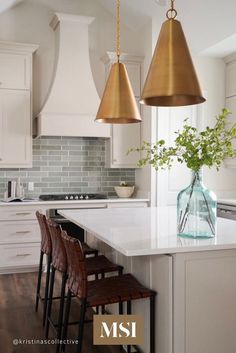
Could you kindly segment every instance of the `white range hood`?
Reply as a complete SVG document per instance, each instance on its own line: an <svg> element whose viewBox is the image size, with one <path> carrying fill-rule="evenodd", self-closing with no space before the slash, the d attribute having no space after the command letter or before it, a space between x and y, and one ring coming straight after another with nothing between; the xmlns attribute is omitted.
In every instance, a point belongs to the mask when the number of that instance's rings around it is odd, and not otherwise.
<svg viewBox="0 0 236 353"><path fill-rule="evenodd" d="M55 31L56 39L56 54L54 74L53 79L49 93L45 103L40 113L36 119L37 136L78 136L101 137L110 137L110 126L94 122L100 101L93 78L90 65L88 35L88 26L95 19L91 17L72 15L60 13L56 13L50 24Z"/></svg>

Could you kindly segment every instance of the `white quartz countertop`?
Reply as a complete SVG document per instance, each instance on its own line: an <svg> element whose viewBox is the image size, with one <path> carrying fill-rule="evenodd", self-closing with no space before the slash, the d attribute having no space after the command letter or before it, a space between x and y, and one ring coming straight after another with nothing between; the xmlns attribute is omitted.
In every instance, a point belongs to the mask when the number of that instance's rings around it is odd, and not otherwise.
<svg viewBox="0 0 236 353"><path fill-rule="evenodd" d="M34 200L19 202L6 202L0 201L0 206L10 207L13 206L25 206L30 205L34 206L41 205L65 205L63 204L70 205L74 205L78 204L79 205L98 204L119 203L130 203L145 202L149 202L149 198L121 198L113 197L115 198L101 199L81 200L68 201L64 200L60 201L48 201Z"/></svg>
<svg viewBox="0 0 236 353"><path fill-rule="evenodd" d="M176 207L168 207L132 208L123 208L91 210L59 210L60 214L74 223L80 226L90 233L94 235L99 239L126 256L135 256L161 254L170 254L177 253L216 250L236 249L236 222L228 219L218 218L217 229L217 234L214 238L197 240L195 239L177 237L176 226Z"/></svg>

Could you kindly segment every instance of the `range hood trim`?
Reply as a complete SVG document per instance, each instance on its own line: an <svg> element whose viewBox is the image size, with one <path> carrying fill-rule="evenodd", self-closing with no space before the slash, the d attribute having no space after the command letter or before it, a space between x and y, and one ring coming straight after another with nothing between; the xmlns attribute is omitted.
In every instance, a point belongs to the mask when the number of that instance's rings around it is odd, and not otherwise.
<svg viewBox="0 0 236 353"><path fill-rule="evenodd" d="M60 22L65 21L72 22L76 22L89 25L95 20L95 17L85 16L75 15L62 13L56 12L50 23L50 27L51 26L53 30L55 30Z"/></svg>

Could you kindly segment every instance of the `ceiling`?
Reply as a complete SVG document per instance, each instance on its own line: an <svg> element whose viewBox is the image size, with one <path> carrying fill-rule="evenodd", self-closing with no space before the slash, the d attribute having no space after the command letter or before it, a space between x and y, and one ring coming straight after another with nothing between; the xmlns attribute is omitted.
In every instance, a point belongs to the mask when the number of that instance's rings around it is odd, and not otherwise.
<svg viewBox="0 0 236 353"><path fill-rule="evenodd" d="M0 3L0 13L2 13L7 10L21 2L23 0L1 0Z"/></svg>
<svg viewBox="0 0 236 353"><path fill-rule="evenodd" d="M187 38L190 44L191 48L197 52L201 52L213 46L231 36L236 34L236 23L235 19L236 9L236 1L234 0L176 0L175 2L175 6L178 12L178 18L182 24ZM168 8L170 1L168 0L121 0L122 18L125 24L133 30L138 30L151 18L161 24L165 19L165 13ZM115 16L115 0L96 0L109 11ZM226 41L223 51L228 53L232 44L232 41L230 44ZM219 52L217 52L217 56L221 56ZM222 49L222 43L220 48L220 52Z"/></svg>
<svg viewBox="0 0 236 353"><path fill-rule="evenodd" d="M236 23L235 19L236 9L236 0L175 0L175 6L178 12L178 18L181 22L191 49L197 53L201 52L208 55L222 57L236 51ZM162 22L165 20L165 14L169 6L170 0L121 0L121 13L122 23L132 30L137 31L141 29L152 18L155 23L155 27L157 30L156 37ZM114 16L116 13L116 0L92 0L98 3ZM0 13L5 11L23 0L0 0ZM62 1L69 2L69 0L60 0ZM44 2L50 2L50 0L45 0Z"/></svg>

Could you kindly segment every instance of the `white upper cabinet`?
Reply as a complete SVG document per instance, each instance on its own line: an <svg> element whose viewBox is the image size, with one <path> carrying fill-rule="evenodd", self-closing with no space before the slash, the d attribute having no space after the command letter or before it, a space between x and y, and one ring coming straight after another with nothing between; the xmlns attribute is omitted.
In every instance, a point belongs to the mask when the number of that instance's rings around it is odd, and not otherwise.
<svg viewBox="0 0 236 353"><path fill-rule="evenodd" d="M128 150L133 147L140 147L141 139L141 123L134 124L115 124L111 125L111 138L106 141L106 167L111 168L137 168L137 164L140 157L140 153L132 153L127 155ZM135 56L126 54L121 54L120 61L125 64L133 90L139 107L141 112L141 107L139 103L140 96L141 92L141 76L142 64L143 58L139 56ZM110 70L112 64L117 61L116 53L109 52L103 57L103 61L105 65L106 78L108 77Z"/></svg>
<svg viewBox="0 0 236 353"><path fill-rule="evenodd" d="M2 52L0 52L0 88L15 89L30 89L30 58L26 55L11 54Z"/></svg>
<svg viewBox="0 0 236 353"><path fill-rule="evenodd" d="M0 123L1 127L0 132L0 167L27 167L31 165L32 157L32 144L31 125L30 102L30 91L26 90L0 90Z"/></svg>
<svg viewBox="0 0 236 353"><path fill-rule="evenodd" d="M141 90L141 63L142 58L140 58L140 62L139 63L133 62L127 62L123 61L125 64L129 77L132 87L135 97L140 98ZM128 60L127 58L126 60Z"/></svg>
<svg viewBox="0 0 236 353"><path fill-rule="evenodd" d="M120 124L112 126L112 134L110 140L106 141L107 146L107 152L106 150L108 160L107 161L107 167L118 168L137 168L137 164L140 157L140 153L131 153L127 155L127 151L132 147L140 147L140 124L136 124L118 125Z"/></svg>
<svg viewBox="0 0 236 353"><path fill-rule="evenodd" d="M227 63L226 64L226 95L227 99L229 97L236 96L236 55L234 60Z"/></svg>
<svg viewBox="0 0 236 353"><path fill-rule="evenodd" d="M236 123L236 54L233 54L225 58L226 68L226 96L225 107L230 110L232 114L230 117L230 124L231 126ZM225 166L229 168L236 168L236 158L230 158L225 160ZM236 139L234 143L234 148L236 148Z"/></svg>
<svg viewBox="0 0 236 353"><path fill-rule="evenodd" d="M32 166L32 79L32 56L38 47L33 45L14 43L0 42L0 168L27 168Z"/></svg>
<svg viewBox="0 0 236 353"><path fill-rule="evenodd" d="M232 113L232 114L229 119L230 121L230 123L229 127L232 127L236 122L236 95L228 98L226 98L226 105L225 103L226 108L230 110ZM236 159L234 158L227 158L224 163L227 168L236 168ZM236 150L236 140L234 140L233 145Z"/></svg>

